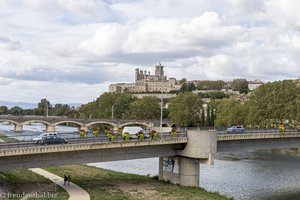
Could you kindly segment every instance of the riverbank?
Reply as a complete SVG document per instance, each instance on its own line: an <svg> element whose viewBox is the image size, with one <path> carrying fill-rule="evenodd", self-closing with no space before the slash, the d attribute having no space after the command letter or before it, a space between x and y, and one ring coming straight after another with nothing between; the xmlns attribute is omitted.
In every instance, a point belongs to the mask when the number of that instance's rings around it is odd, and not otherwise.
<svg viewBox="0 0 300 200"><path fill-rule="evenodd" d="M216 193L208 192L201 188L193 187L184 187L167 183L162 181L158 181L156 177L151 177L124 173L83 165L69 165L64 166L45 168L46 170L63 177L64 173L71 175L71 181L77 184L84 189L90 194L91 199L101 199L119 200L123 199L134 200L149 200L153 199L169 200L178 199L207 200L211 199L216 200L229 199ZM39 192L37 193L46 192L53 193L55 189L53 183L47 179L28 170L15 170L8 172L0 172L0 179L1 181L9 184L11 189L10 193L15 194L30 193ZM57 187L57 192L58 194L55 199L62 200L68 199L68 194L63 190Z"/></svg>

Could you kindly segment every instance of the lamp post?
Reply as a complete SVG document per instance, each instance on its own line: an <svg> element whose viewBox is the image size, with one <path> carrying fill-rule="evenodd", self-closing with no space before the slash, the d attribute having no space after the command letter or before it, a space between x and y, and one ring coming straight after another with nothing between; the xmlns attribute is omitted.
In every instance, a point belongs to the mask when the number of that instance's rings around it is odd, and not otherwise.
<svg viewBox="0 0 300 200"><path fill-rule="evenodd" d="M111 118L113 121L114 117L114 106L112 104L112 111Z"/></svg>
<svg viewBox="0 0 300 200"><path fill-rule="evenodd" d="M161 106L160 121L160 132L162 135L162 126L163 112L163 81L162 79L161 93Z"/></svg>

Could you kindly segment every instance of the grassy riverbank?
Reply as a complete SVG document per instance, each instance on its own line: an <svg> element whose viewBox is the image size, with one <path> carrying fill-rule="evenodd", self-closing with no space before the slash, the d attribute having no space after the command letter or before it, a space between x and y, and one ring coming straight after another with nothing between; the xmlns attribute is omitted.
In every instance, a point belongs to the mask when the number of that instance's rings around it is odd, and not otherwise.
<svg viewBox="0 0 300 200"><path fill-rule="evenodd" d="M87 191L90 195L92 200L148 200L154 199L167 200L185 199L198 200L217 200L228 199L216 193L211 193L196 187L183 187L156 180L156 178L138 175L129 174L112 171L84 165L67 165L69 166L51 167L45 169L60 176L66 174L70 174L73 182L77 184ZM46 179L28 170L17 170L19 171L4 172L0 173L0 180L7 182L11 185L14 193L21 193L23 192L30 193L43 190L52 191L54 190L53 183ZM60 188L57 199L61 200L68 199L68 194Z"/></svg>

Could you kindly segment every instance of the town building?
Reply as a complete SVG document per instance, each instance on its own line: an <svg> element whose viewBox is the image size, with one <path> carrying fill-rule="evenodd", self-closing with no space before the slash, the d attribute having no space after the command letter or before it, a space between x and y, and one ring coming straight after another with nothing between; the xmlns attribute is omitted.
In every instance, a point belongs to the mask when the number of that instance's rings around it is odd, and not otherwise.
<svg viewBox="0 0 300 200"><path fill-rule="evenodd" d="M176 78L170 78L168 79L164 74L164 66L162 66L159 62L159 64L155 66L155 74L153 75L149 72L141 70L138 68L135 69L135 82L133 83L121 83L111 84L109 87L109 92L118 92L139 93L149 93L160 92L167 93L174 90L177 90L176 82Z"/></svg>
<svg viewBox="0 0 300 200"><path fill-rule="evenodd" d="M252 81L249 81L248 84L249 91L252 91L258 87L264 84L261 80L256 80Z"/></svg>

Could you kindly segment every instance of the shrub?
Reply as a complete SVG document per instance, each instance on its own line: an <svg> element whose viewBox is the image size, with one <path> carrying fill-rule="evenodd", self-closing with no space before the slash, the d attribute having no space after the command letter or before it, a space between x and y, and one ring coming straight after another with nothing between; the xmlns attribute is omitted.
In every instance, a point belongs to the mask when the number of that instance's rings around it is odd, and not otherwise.
<svg viewBox="0 0 300 200"><path fill-rule="evenodd" d="M121 135L124 141L128 141L130 137L129 133L127 132L123 133Z"/></svg>
<svg viewBox="0 0 300 200"><path fill-rule="evenodd" d="M145 136L144 133L145 132L139 131L138 134L138 140L143 140Z"/></svg>
<svg viewBox="0 0 300 200"><path fill-rule="evenodd" d="M151 136L152 141L153 140L157 140L158 138L158 133L154 130L152 130L150 134Z"/></svg>

